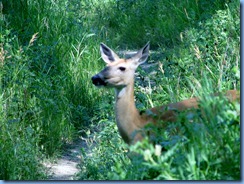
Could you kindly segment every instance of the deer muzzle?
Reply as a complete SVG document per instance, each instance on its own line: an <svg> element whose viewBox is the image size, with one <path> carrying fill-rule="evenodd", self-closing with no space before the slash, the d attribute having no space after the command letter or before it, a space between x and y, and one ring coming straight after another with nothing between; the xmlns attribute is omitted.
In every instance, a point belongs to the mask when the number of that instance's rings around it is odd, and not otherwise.
<svg viewBox="0 0 244 184"><path fill-rule="evenodd" d="M91 78L94 85L97 86L106 86L106 84L104 80L97 74L98 75L95 75Z"/></svg>

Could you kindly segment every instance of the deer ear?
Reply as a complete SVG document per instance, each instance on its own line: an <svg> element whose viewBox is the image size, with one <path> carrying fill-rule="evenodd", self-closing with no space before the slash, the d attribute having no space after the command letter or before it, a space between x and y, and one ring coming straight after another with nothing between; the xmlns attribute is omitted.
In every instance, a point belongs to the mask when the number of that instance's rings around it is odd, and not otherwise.
<svg viewBox="0 0 244 184"><path fill-rule="evenodd" d="M109 63L114 62L114 61L119 59L119 58L115 52L107 46L105 44L101 43L100 46L100 50L102 58L106 63Z"/></svg>
<svg viewBox="0 0 244 184"><path fill-rule="evenodd" d="M139 65L145 62L147 59L149 55L149 48L150 46L149 41L145 46L136 53L132 58L132 60L136 61L138 65Z"/></svg>

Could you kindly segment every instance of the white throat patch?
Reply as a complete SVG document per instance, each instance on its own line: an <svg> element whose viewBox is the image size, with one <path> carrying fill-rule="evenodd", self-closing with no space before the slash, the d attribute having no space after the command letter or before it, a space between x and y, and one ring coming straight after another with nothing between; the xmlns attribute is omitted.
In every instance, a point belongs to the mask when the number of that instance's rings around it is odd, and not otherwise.
<svg viewBox="0 0 244 184"><path fill-rule="evenodd" d="M116 93L118 99L122 97L125 93L126 91L126 87L122 88L121 90L117 89L115 89Z"/></svg>

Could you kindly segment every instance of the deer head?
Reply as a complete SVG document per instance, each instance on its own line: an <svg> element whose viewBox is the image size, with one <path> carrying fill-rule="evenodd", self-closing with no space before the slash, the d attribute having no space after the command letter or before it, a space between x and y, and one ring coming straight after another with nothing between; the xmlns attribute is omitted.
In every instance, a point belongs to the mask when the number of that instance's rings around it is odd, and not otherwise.
<svg viewBox="0 0 244 184"><path fill-rule="evenodd" d="M149 42L132 57L128 59L123 59L119 58L117 54L111 49L107 46L105 44L101 43L100 48L102 58L107 65L106 66L101 72L93 76L92 79L93 84L97 86L111 87L118 88L122 88L128 85L133 84L135 71L139 65L143 63L147 60L149 53Z"/></svg>

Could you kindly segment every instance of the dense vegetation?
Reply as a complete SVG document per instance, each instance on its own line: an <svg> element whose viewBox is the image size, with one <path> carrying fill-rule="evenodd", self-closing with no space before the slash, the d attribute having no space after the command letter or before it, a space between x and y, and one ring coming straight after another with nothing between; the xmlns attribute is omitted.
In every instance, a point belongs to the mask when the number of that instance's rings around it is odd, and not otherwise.
<svg viewBox="0 0 244 184"><path fill-rule="evenodd" d="M88 141L88 150L83 150L83 159L77 179L95 179L99 180L116 179L141 179L240 180L240 105L236 103L227 103L225 96L213 97L205 94L233 89L240 89L240 3L236 0L193 1L161 0L122 1L118 0L99 1L95 0L62 0L58 1L38 0L3 0L0 5L0 152L0 180L33 180L46 178L45 169L42 164L43 160L59 154L65 144L69 143L82 134ZM98 89L92 86L90 77L103 68L103 62L100 62L99 43L104 42L115 50L138 49L149 40L153 51L148 63L157 63L152 71L138 70L140 80L136 80L136 104L139 109L143 109L169 102L175 102L193 96L200 96L202 109L207 116L201 116L198 111L191 117L180 114L179 120L165 131L148 126L159 135L161 144L167 151L161 152L160 146L153 147L147 140L130 147L124 144L118 134L114 118L112 90ZM180 127L178 134L171 136L176 127Z"/></svg>

